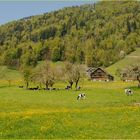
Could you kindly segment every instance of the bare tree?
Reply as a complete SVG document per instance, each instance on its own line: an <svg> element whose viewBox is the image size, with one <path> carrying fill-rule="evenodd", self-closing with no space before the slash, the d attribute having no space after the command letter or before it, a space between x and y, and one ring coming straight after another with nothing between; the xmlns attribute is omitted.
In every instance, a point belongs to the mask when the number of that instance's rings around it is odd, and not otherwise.
<svg viewBox="0 0 140 140"><path fill-rule="evenodd" d="M84 75L84 67L80 65L76 64L72 64L68 62L66 62L65 65L65 72L64 70L66 79L70 85L71 89L74 83L75 83L75 87L77 90L78 84L80 80Z"/></svg>
<svg viewBox="0 0 140 140"><path fill-rule="evenodd" d="M77 89L79 81L83 78L84 78L85 74L85 70L84 66L76 64L73 66L73 73L74 77L73 75L73 80L75 83L75 88Z"/></svg>
<svg viewBox="0 0 140 140"><path fill-rule="evenodd" d="M69 62L65 62L64 67L64 71L63 69L64 72L65 80L68 81L69 84L71 88L71 90L74 82L74 77L73 68L73 64Z"/></svg>
<svg viewBox="0 0 140 140"><path fill-rule="evenodd" d="M33 80L37 82L41 85L42 84L44 84L46 89L48 89L50 85L51 88L54 84L55 82L55 73L54 69L51 65L50 62L46 61L46 62L41 65L40 65L36 68L33 76L32 77Z"/></svg>

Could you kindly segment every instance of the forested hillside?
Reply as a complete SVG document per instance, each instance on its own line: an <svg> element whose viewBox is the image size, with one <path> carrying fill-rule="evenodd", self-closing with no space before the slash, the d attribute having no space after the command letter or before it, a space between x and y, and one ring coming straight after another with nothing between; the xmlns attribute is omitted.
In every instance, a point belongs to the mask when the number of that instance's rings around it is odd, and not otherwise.
<svg viewBox="0 0 140 140"><path fill-rule="evenodd" d="M22 66L35 66L37 62L46 59L54 61L69 61L73 63L84 63L90 66L108 66L112 64L122 58L127 54L135 50L135 48L140 47L140 2L132 1L111 1L105 2L98 2L92 5L86 5L66 8L56 11L50 13L46 13L42 15L28 17L20 20L11 22L4 25L0 26L0 63L5 65L17 67L18 68Z"/></svg>

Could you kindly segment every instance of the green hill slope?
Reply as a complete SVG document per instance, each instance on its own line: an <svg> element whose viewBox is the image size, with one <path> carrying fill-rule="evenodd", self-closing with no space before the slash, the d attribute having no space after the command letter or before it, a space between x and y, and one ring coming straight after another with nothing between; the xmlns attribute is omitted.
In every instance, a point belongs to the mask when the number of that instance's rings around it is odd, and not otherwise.
<svg viewBox="0 0 140 140"><path fill-rule="evenodd" d="M17 80L22 78L20 77L22 77L20 72L16 70L13 70L6 67L8 66L0 66L0 80Z"/></svg>
<svg viewBox="0 0 140 140"><path fill-rule="evenodd" d="M139 49L135 49L137 50L128 55L123 59L110 66L106 68L107 71L114 75L116 79L120 79L119 78L116 74L116 70L118 69L122 69L126 67L134 64L138 64L139 63L140 65L140 48L137 48Z"/></svg>

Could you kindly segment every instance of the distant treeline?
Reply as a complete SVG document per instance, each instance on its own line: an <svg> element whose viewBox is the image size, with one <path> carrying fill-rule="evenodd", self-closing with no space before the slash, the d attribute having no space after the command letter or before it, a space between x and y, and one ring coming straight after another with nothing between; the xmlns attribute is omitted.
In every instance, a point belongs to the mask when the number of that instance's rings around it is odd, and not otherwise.
<svg viewBox="0 0 140 140"><path fill-rule="evenodd" d="M1 64L4 64L18 68L22 66L35 66L37 62L42 60L61 61L68 61L72 63L86 64L89 66L108 66L114 63L125 56L127 54L135 50L136 47L140 47L140 2L136 1L105 1L101 2L98 2L95 4L72 7L66 8L56 11L37 16L33 16L16 21L0 26L0 60Z"/></svg>

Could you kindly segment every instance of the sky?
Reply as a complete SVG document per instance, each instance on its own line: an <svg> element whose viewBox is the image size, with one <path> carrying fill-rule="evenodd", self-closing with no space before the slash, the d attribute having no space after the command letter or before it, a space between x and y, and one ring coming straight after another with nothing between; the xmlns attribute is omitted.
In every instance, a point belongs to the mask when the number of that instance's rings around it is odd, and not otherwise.
<svg viewBox="0 0 140 140"><path fill-rule="evenodd" d="M60 9L66 7L74 6L79 5L94 3L97 0L87 1L53 1L39 1L39 0L34 1L30 1L24 0L26 1L0 1L0 25L4 24L11 21L23 18L24 17L32 16L33 15L37 15L52 11Z"/></svg>

